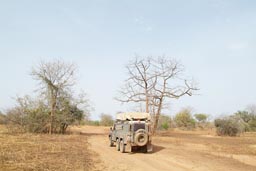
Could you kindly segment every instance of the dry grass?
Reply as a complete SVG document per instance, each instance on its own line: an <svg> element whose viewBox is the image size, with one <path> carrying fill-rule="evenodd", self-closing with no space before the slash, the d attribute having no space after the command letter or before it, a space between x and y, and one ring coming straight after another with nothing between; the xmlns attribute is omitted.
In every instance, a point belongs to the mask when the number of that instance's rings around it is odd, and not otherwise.
<svg viewBox="0 0 256 171"><path fill-rule="evenodd" d="M229 154L250 155L256 156L256 148L252 148L254 147L252 146L256 144L256 134L255 132L251 133L245 133L238 137L226 137L228 136L223 137L217 136L213 130L199 131L184 131L176 130L174 131L167 131L158 133L158 136L160 140L164 137L168 139L169 138L173 141L185 144L187 143L191 144L195 144L198 145L198 144L206 146L208 148L212 148L209 150L216 152L221 152Z"/></svg>
<svg viewBox="0 0 256 171"><path fill-rule="evenodd" d="M54 171L59 170L63 171L70 170L79 170L83 171L90 170L94 170L93 158L92 157L94 154L88 148L87 136L77 135L55 135L21 134L12 135L6 133L5 128L6 127L0 126L0 170L8 171L13 170L26 171L30 171L34 170L39 171L47 171L49 170Z"/></svg>

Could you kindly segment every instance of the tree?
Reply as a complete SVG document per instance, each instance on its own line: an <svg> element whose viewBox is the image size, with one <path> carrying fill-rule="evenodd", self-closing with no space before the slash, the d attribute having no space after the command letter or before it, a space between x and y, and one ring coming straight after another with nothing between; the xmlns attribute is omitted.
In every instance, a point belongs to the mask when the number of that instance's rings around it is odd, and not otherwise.
<svg viewBox="0 0 256 171"><path fill-rule="evenodd" d="M100 119L100 125L105 126L112 126L114 121L112 116L107 114L101 114Z"/></svg>
<svg viewBox="0 0 256 171"><path fill-rule="evenodd" d="M58 60L54 60L56 61L50 62L41 61L37 67L32 68L31 74L35 80L37 80L41 86L40 91L45 97L47 100L50 107L50 118L49 133L52 134L53 130L53 126L55 118L56 111L62 100L70 97L70 96L69 92L71 87L74 86L75 82L74 76L75 70L76 69L74 64L66 63L62 61Z"/></svg>
<svg viewBox="0 0 256 171"><path fill-rule="evenodd" d="M196 125L201 129L203 129L207 127L208 126L210 126L210 124L211 123L207 122L207 120L209 116L210 115L204 114L200 113L202 114L194 114L194 116L197 121Z"/></svg>
<svg viewBox="0 0 256 171"><path fill-rule="evenodd" d="M124 87L120 90L121 98L116 98L121 102L145 102L145 110L148 114L149 110L149 107L151 92L155 85L157 80L155 74L151 73L152 61L150 58L145 59L141 59L135 58L135 60L130 62L126 67L128 71L129 76L125 83Z"/></svg>
<svg viewBox="0 0 256 171"><path fill-rule="evenodd" d="M182 109L180 112L179 111L176 115L174 119L176 123L176 124L178 127L182 127L188 129L194 128L195 126L195 121L192 116L191 111L189 108L184 108L186 109Z"/></svg>
<svg viewBox="0 0 256 171"><path fill-rule="evenodd" d="M193 85L192 81L182 78L183 73L184 69L180 63L173 59L168 59L164 57L160 57L156 58L148 57L149 58L140 59L136 58L127 65L128 74L128 78L125 82L124 86L120 91L120 97L116 99L123 103L126 102L145 103L145 111L148 112L150 111L152 113L154 120L153 133L157 129L158 125L159 118L162 110L165 106L166 100L172 98L177 99L185 95L191 96L195 90L199 90Z"/></svg>
<svg viewBox="0 0 256 171"><path fill-rule="evenodd" d="M208 115L206 114L194 114L195 119L200 123L205 123L207 121Z"/></svg>

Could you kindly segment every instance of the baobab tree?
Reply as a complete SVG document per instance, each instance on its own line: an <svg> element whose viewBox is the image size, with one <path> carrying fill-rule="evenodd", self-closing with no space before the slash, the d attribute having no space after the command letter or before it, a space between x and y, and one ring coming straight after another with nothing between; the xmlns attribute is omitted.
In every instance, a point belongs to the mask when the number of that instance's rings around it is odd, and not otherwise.
<svg viewBox="0 0 256 171"><path fill-rule="evenodd" d="M120 93L120 97L116 99L122 103L126 102L145 103L145 112L150 112L153 116L154 120L153 133L156 130L161 112L166 103L168 98L169 99L173 98L177 99L185 95L192 96L194 91L198 90L191 80L190 81L182 77L184 70L184 68L177 60L164 57L153 58L151 57L141 59L135 58L135 60L130 62L127 66L128 73L128 77L125 81L124 87L121 88Z"/></svg>

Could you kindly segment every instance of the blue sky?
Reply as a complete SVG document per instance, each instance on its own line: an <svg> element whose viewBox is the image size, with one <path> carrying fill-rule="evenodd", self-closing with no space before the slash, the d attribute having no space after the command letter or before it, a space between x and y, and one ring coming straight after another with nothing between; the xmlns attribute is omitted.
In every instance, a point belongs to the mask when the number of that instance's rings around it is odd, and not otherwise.
<svg viewBox="0 0 256 171"><path fill-rule="evenodd" d="M0 75L1 79L0 92L0 111L12 106L15 101L11 98L17 95L31 94L36 88L36 82L32 80L29 74L31 67L41 60L49 60L55 58L60 58L77 64L79 68L77 90L83 89L89 96L96 110L92 114L92 118L97 118L100 113L110 113L114 115L116 111L129 110L128 105L121 105L113 99L126 76L125 64L137 54L141 56L155 56L164 55L180 60L186 68L186 75L195 79L201 89L198 96L186 97L171 101L168 113L173 114L183 107L189 106L193 107L195 112L202 112L217 116L221 114L230 114L251 104L256 104L255 80L256 68L256 1L250 0L182 0L178 1L166 0L153 1L145 0L136 1L130 0L96 0L52 1L48 0L42 1L6 1L0 0Z"/></svg>

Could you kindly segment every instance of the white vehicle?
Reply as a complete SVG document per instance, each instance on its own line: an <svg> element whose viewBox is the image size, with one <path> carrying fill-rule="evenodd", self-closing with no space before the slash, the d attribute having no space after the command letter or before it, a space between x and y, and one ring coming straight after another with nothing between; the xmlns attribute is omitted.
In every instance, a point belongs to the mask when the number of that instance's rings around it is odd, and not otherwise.
<svg viewBox="0 0 256 171"><path fill-rule="evenodd" d="M115 142L117 151L121 151L123 154L126 150L126 147L129 147L130 151L137 150L141 150L144 152L148 152L152 151L151 136L151 118L149 113L120 113L122 114L117 114L116 120L114 124L110 129L111 130L109 134L109 135L110 146L113 146Z"/></svg>

